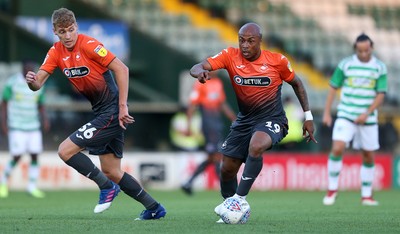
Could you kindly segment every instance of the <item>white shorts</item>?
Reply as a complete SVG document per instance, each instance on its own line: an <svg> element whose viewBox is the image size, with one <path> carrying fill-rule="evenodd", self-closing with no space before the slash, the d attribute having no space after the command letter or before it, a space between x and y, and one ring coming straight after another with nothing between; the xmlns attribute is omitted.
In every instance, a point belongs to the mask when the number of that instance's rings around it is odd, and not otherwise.
<svg viewBox="0 0 400 234"><path fill-rule="evenodd" d="M42 138L42 134L40 130L34 131L9 130L8 136L9 148L10 154L14 156L17 155L21 155L26 153L31 154L38 154L42 152L43 150Z"/></svg>
<svg viewBox="0 0 400 234"><path fill-rule="evenodd" d="M357 150L361 149L369 151L373 151L378 150L380 146L379 143L379 138L378 125L357 125L350 121L342 118L339 118L335 121L333 129L332 140L346 142L347 148L352 140L353 142L352 147Z"/></svg>

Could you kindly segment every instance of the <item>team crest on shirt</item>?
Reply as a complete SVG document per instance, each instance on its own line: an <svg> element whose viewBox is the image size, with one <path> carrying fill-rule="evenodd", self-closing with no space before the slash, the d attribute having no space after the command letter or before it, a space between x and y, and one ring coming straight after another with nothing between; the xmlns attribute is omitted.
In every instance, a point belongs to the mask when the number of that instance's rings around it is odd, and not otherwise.
<svg viewBox="0 0 400 234"><path fill-rule="evenodd" d="M81 55L80 57L80 52L78 52L75 57L76 59L76 61L80 61Z"/></svg>
<svg viewBox="0 0 400 234"><path fill-rule="evenodd" d="M260 68L261 71L264 71L268 69L268 68L267 64L264 63Z"/></svg>
<svg viewBox="0 0 400 234"><path fill-rule="evenodd" d="M237 75L233 77L234 82L238 85L245 86L269 86L271 83L271 79L268 77L252 77L244 78L238 75Z"/></svg>
<svg viewBox="0 0 400 234"><path fill-rule="evenodd" d="M102 45L98 45L94 50L99 56L104 57L106 56L108 52L107 51Z"/></svg>

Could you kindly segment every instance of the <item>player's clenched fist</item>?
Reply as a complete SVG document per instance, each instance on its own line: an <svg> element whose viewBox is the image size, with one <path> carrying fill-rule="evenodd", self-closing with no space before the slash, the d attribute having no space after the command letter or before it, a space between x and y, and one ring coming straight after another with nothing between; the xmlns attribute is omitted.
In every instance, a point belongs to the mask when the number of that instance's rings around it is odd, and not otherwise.
<svg viewBox="0 0 400 234"><path fill-rule="evenodd" d="M26 81L29 85L29 83L34 83L36 80L36 73L32 71L28 71L25 77Z"/></svg>

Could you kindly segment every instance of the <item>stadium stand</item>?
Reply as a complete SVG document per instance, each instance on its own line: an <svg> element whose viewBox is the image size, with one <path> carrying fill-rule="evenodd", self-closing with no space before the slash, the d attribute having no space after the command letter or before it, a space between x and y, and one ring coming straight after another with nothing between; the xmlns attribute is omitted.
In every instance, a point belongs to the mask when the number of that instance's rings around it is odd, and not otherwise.
<svg viewBox="0 0 400 234"><path fill-rule="evenodd" d="M218 7L225 7L226 14L220 14L227 20L235 24L240 24L247 21L256 21L267 29L270 38L281 40L282 48L297 59L310 62L313 67L323 72L326 76L330 75L341 58L350 54L352 49L352 44L357 35L364 32L370 35L375 43L375 53L388 65L389 83L388 101L395 104L400 102L400 96L396 93L400 86L400 82L395 76L400 73L397 62L400 58L400 1L392 0L377 1L373 0L337 0L334 4L329 0L275 0L263 1L259 0L249 1L242 0L224 1L198 0L197 4L204 8L212 10L216 2L225 2L225 4L219 4Z"/></svg>
<svg viewBox="0 0 400 234"><path fill-rule="evenodd" d="M218 14L205 11L186 1L170 0L171 1L139 0L128 1L84 0L106 9L112 9L113 14L134 25L145 33L150 34L174 48L182 51L198 60L214 54L227 46L237 46L237 23L225 20ZM293 67L307 79L306 86L312 86L313 88L310 94L312 100L315 100L317 106L323 106L322 99L318 97L324 94L327 82L322 73L313 71L312 66L307 65L297 64L295 60L291 58ZM230 6L239 6L244 5L250 9L254 9L258 7L255 1L228 1ZM287 18L281 17L281 13L286 11L284 7L277 7L275 15L278 21L285 24L296 22L296 18L288 22ZM224 1L210 1L209 4L214 4L219 3L219 13ZM294 54L298 50L291 52L284 54ZM262 17L261 12L257 12L258 16ZM286 34L292 34L288 29ZM236 19L241 20L242 16Z"/></svg>

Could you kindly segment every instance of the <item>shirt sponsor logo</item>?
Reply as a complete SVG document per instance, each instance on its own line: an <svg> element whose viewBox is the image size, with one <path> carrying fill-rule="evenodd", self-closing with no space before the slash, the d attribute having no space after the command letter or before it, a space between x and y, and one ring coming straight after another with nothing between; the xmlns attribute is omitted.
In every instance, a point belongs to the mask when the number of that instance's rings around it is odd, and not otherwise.
<svg viewBox="0 0 400 234"><path fill-rule="evenodd" d="M235 77L234 75L234 81L237 85L246 86L269 86L271 83L271 79L268 77L254 77L244 78L240 76L236 75Z"/></svg>
<svg viewBox="0 0 400 234"><path fill-rule="evenodd" d="M71 68L65 68L63 71L64 74L69 78L78 78L86 76L90 73L90 71L88 67L75 67Z"/></svg>
<svg viewBox="0 0 400 234"><path fill-rule="evenodd" d="M104 57L106 56L108 52L107 51L103 46L99 45L93 50L99 55L99 56Z"/></svg>

